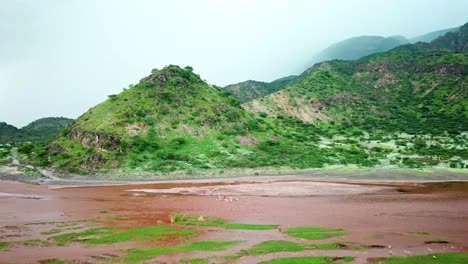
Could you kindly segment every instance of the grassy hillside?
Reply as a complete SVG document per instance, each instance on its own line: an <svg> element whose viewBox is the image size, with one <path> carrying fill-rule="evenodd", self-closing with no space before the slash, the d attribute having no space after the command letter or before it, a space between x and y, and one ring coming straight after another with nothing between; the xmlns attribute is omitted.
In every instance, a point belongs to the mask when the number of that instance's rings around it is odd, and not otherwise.
<svg viewBox="0 0 468 264"><path fill-rule="evenodd" d="M232 95L234 97L242 103L250 101L254 99L262 97L273 93L283 89L287 85L293 81L298 77L296 76L289 76L274 81L269 83L267 82L262 82L251 80L243 82L236 84L229 85L223 88L226 91L230 92Z"/></svg>
<svg viewBox="0 0 468 264"><path fill-rule="evenodd" d="M252 112L262 112L274 117L293 117L309 123L319 121L357 126L363 129L381 129L414 133L424 133L428 132L440 134L446 131L455 133L467 129L467 124L462 121L468 119L467 85L468 55L460 53L436 52L417 52L395 51L369 57L355 62L335 61L325 62L307 71L292 85L281 91L266 97L245 104L245 108Z"/></svg>

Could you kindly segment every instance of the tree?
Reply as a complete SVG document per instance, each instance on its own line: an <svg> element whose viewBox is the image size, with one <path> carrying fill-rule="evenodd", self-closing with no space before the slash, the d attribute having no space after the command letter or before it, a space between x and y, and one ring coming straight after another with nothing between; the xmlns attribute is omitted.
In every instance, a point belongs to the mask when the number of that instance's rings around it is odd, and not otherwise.
<svg viewBox="0 0 468 264"><path fill-rule="evenodd" d="M184 69L190 72L193 72L193 67L189 66L186 66Z"/></svg>
<svg viewBox="0 0 468 264"><path fill-rule="evenodd" d="M154 74L159 70L157 68L153 68L151 71L152 74Z"/></svg>

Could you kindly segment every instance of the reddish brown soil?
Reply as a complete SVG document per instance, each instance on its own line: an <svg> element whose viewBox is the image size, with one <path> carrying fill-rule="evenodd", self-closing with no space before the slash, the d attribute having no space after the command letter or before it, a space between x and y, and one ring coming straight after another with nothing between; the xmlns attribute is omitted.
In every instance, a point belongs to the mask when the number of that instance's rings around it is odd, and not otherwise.
<svg viewBox="0 0 468 264"><path fill-rule="evenodd" d="M388 192L388 187L364 194L326 195L291 197L235 196L239 200L233 202L219 201L218 196L202 195L151 194L139 192L127 192L131 189L160 189L215 185L221 183L171 183L131 186L127 185L57 189L49 189L45 186L37 186L14 182L2 181L0 185L0 211L0 241L14 241L46 238L41 233L69 221L79 220L102 219L106 225L116 225L128 227L169 224L169 215L174 212L221 217L229 222L272 224L279 224L283 229L296 226L315 226L338 227L345 229L351 233L343 237L319 241L304 241L286 236L277 230L262 231L226 230L214 227L198 228L202 234L193 240L246 240L247 242L228 251L207 253L186 253L160 257L155 259L164 263L173 263L182 257L203 257L233 253L265 240L287 240L308 243L322 243L334 241L351 241L359 245L384 245L385 249L374 249L363 251L340 250L336 251L309 251L294 253L277 253L261 256L240 258L237 263L252 263L281 256L325 255L336 256L348 255L356 257L356 263L364 263L368 257L384 257L390 254L403 255L409 251L413 254L426 254L430 252L461 251L468 252L468 198L467 183L400 184ZM0 251L0 263L33 263L47 259L76 259L93 263L115 255L122 255L121 249L137 246L151 246L131 243L130 244L101 246L89 248L76 245L61 247L36 247L14 246L6 251ZM445 238L450 244L425 244L424 242L436 238ZM104 220L109 216L127 216L128 220ZM428 235L413 234L422 231L432 233ZM175 241L164 241L163 244L171 244ZM107 214L98 213L106 209ZM80 227L87 228L83 222Z"/></svg>

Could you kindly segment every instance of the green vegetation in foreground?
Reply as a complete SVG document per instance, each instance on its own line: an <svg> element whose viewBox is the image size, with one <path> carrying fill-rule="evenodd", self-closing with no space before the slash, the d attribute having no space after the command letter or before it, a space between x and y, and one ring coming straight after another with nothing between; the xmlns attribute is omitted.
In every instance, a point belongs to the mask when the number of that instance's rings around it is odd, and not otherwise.
<svg viewBox="0 0 468 264"><path fill-rule="evenodd" d="M166 226L152 226L148 227L145 227L133 229L121 232L116 232L117 227L106 227L91 229L82 232L68 233L49 238L54 241L58 245L64 245L71 242L83 242L88 245L110 244L134 240L151 241L160 240L167 237L188 238L196 235L197 231L192 229L188 229Z"/></svg>
<svg viewBox="0 0 468 264"><path fill-rule="evenodd" d="M168 247L160 247L148 249L131 249L127 251L129 255L120 259L117 259L117 261L122 260L126 263L141 263L142 261L166 254L171 254L184 252L203 251L220 251L225 250L230 247L241 243L243 241L198 241L200 242L195 242Z"/></svg>
<svg viewBox="0 0 468 264"><path fill-rule="evenodd" d="M354 258L352 257L326 257L314 256L312 257L287 257L274 259L272 260L259 262L259 264L313 264L338 264L350 262L354 260Z"/></svg>
<svg viewBox="0 0 468 264"><path fill-rule="evenodd" d="M288 235L293 237L306 239L313 240L320 240L329 238L334 237L343 236L349 234L343 229L335 228L315 227L311 227L303 226L301 227L297 227L288 229L284 232Z"/></svg>
<svg viewBox="0 0 468 264"><path fill-rule="evenodd" d="M378 260L370 263L375 264L373 263L392 264L463 264L468 263L468 254L464 253L436 253L438 254L425 255L405 257L397 256L393 256L389 258L382 260Z"/></svg>
<svg viewBox="0 0 468 264"><path fill-rule="evenodd" d="M269 241L265 241L261 243L255 245L249 249L240 251L244 255L258 255L284 251L291 252L301 251L308 250L315 250L319 249L326 250L330 250L339 249L347 245L344 243L338 243L316 244L306 244L287 241L281 240L273 240Z"/></svg>
<svg viewBox="0 0 468 264"><path fill-rule="evenodd" d="M183 213L175 213L173 215L174 221L178 224L183 225L206 226L214 226L223 228L228 229L233 229L256 230L269 230L278 228L278 225L270 225L254 224L232 223L225 223L223 219L215 217L209 216L203 216L187 215Z"/></svg>
<svg viewBox="0 0 468 264"><path fill-rule="evenodd" d="M7 242L0 241L0 251L5 250L11 245L9 244L11 243Z"/></svg>

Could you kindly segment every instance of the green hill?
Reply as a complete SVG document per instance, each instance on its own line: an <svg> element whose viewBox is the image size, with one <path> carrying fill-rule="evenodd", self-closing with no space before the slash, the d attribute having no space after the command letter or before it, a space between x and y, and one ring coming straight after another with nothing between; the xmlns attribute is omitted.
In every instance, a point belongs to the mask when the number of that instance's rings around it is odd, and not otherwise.
<svg viewBox="0 0 468 264"><path fill-rule="evenodd" d="M287 85L293 81L298 76L289 76L270 82L263 82L251 80L243 82L236 84L229 85L223 88L224 89L232 94L232 96L239 100L242 103L250 101L254 99L262 97L273 93L283 89Z"/></svg>
<svg viewBox="0 0 468 264"><path fill-rule="evenodd" d="M12 142L17 140L21 137L20 134L20 130L17 128L4 122L0 122L0 143L5 143Z"/></svg>
<svg viewBox="0 0 468 264"><path fill-rule="evenodd" d="M238 101L202 81L199 76L193 73L190 67L182 69L177 66L169 66L142 79L140 83L117 95L111 95L109 99L86 112L48 146L48 151L55 166L77 170L107 169L114 168L127 168L133 170L168 171L184 169L209 168L236 158L238 142L243 140L241 136L258 127L257 121L241 108Z"/></svg>
<svg viewBox="0 0 468 264"><path fill-rule="evenodd" d="M62 117L49 117L47 118L43 118L32 122L26 126L20 129L17 128L4 122L0 123L0 143L5 143L32 142L43 141L51 139L52 137L56 135L62 130L70 123L74 120Z"/></svg>

